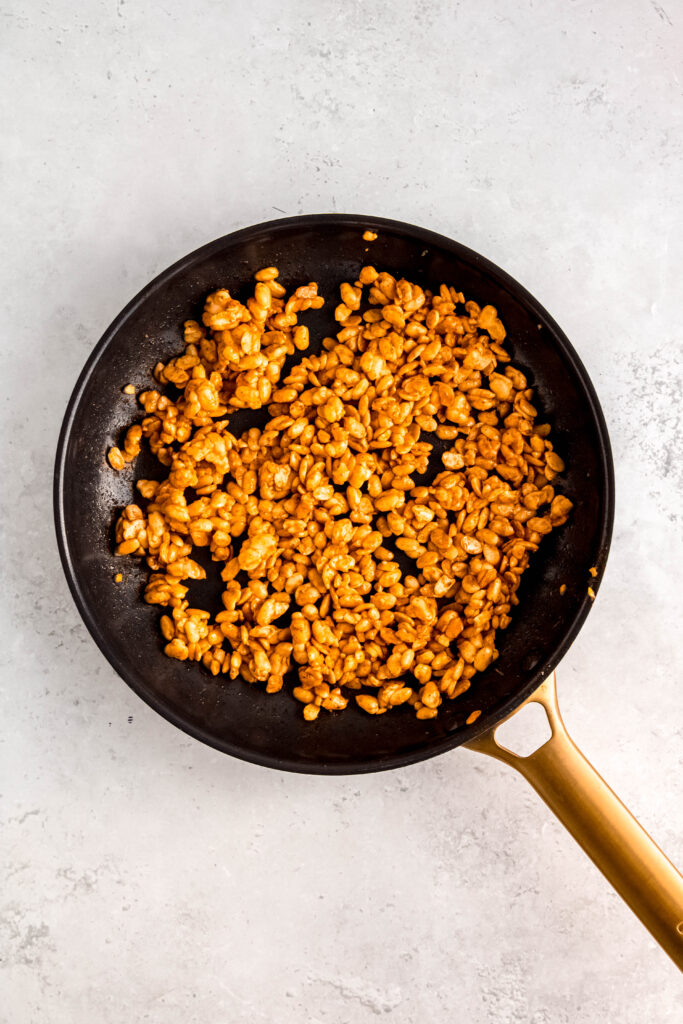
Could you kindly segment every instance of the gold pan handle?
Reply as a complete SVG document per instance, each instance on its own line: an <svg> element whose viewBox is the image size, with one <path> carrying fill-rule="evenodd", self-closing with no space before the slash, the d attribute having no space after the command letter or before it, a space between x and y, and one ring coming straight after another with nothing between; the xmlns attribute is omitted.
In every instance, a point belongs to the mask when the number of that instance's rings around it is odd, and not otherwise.
<svg viewBox="0 0 683 1024"><path fill-rule="evenodd" d="M496 741L496 731L500 723L476 739L465 744L469 749L487 754L504 762L519 771L535 789L649 931L678 966L683 971L683 879L676 869L576 746L566 730L559 710L553 673L523 704L540 703L546 711L552 734L542 746L526 757L519 756Z"/></svg>

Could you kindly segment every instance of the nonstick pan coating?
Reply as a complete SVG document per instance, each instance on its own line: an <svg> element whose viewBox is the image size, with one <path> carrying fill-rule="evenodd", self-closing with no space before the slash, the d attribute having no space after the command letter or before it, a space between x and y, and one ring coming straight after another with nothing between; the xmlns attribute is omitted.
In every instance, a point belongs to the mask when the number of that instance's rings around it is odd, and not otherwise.
<svg viewBox="0 0 683 1024"><path fill-rule="evenodd" d="M390 220L352 215L316 215L273 221L238 231L204 246L159 275L119 315L96 346L77 383L65 415L56 458L54 504L59 547L70 589L89 631L116 671L150 706L187 733L227 753L268 767L322 774L356 773L394 768L424 759L469 741L513 711L555 667L576 636L591 606L589 567L597 567L599 580L608 552L613 516L613 470L608 436L599 403L587 373L565 335L538 302L506 273L455 241L423 229ZM152 386L151 368L182 349L182 321L197 314L207 293L225 285L238 296L249 291L255 269L276 264L285 286L316 280L327 301L324 310L304 315L313 338L336 332L332 315L340 282L355 279L366 262L435 290L443 282L454 285L477 303L495 305L507 329L509 350L536 390L539 422L550 421L556 448L568 467L558 484L575 504L568 523L545 538L523 579L511 626L499 635L500 658L462 696L443 705L436 720L419 721L407 706L380 718L367 715L355 707L305 723L298 704L289 694L266 695L261 687L210 675L202 667L166 658L157 626L160 612L140 599L146 570L137 560L113 556L111 527L120 509L132 500L134 478L154 472L154 460L141 461L119 474L110 468L104 455L140 410L121 390L128 382L140 389ZM379 238L370 244L361 238L366 229L376 230ZM205 597L215 597L216 581L205 583ZM475 709L482 714L472 726L464 722ZM202 591L194 589L191 600L202 605ZM114 583L115 573L123 572L123 583Z"/></svg>

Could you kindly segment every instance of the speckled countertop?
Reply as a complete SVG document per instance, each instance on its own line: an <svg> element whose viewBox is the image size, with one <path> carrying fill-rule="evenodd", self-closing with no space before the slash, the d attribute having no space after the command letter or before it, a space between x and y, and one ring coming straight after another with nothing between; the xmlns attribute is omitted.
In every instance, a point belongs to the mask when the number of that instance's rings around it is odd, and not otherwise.
<svg viewBox="0 0 683 1024"><path fill-rule="evenodd" d="M185 737L148 709L113 673L86 633L62 578L52 526L51 475L58 427L75 378L98 336L128 299L161 268L214 236L276 215L329 210L373 213L414 222L457 238L502 265L535 294L566 330L595 381L614 442L618 504L612 553L595 608L559 672L560 703L577 741L673 859L683 863L681 741L682 607L681 312L683 308L681 6L672 0L611 3L402 2L192 3L26 1L3 5L4 151L3 200L2 603L2 989L0 1019L11 1024L207 1024L466 1021L470 1024L662 1024L683 1019L683 986L675 969L520 777L493 761L462 751L391 774L349 779L288 776L236 762Z"/></svg>

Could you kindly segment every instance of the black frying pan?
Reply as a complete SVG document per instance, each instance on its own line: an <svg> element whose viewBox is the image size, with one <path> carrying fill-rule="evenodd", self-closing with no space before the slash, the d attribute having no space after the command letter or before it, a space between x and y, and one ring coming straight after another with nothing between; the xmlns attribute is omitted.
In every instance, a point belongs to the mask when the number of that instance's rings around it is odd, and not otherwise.
<svg viewBox="0 0 683 1024"><path fill-rule="evenodd" d="M347 215L318 215L277 220L241 230L204 246L159 275L118 316L95 347L72 393L61 431L56 460L54 502L60 554L74 599L91 634L114 668L145 701L177 727L224 752L269 767L320 774L358 773L402 767L468 742L482 748L492 741L495 727L539 690L574 640L592 604L587 587L597 590L609 549L614 505L613 467L606 425L590 378L565 335L539 303L511 277L478 254L443 236L395 221ZM197 665L175 661L164 656L158 626L159 610L141 602L144 568L133 559L116 559L110 531L117 512L132 500L134 476L158 474L154 460L140 460L121 474L110 469L104 454L139 411L121 388L131 382L138 390L152 385L151 367L181 350L181 322L198 314L207 293L226 285L234 294L250 293L255 269L276 264L286 287L316 280L328 302L321 312L305 314L313 338L336 332L332 315L340 281L355 280L364 262L435 290L445 281L479 303L495 305L507 329L511 355L536 390L539 421L550 421L557 450L567 464L560 488L575 504L568 523L545 538L522 582L512 624L499 638L500 657L463 696L444 704L436 720L419 721L407 706L382 717L368 716L355 707L305 723L299 705L285 694L267 696L261 688L211 676ZM189 595L201 605L217 596L216 580ZM253 421L253 413L238 413L232 419L234 430ZM370 244L361 237L368 227L379 234ZM465 722L475 709L482 713L471 726ZM683 918L683 891L676 917ZM118 571L123 572L123 584L113 582Z"/></svg>

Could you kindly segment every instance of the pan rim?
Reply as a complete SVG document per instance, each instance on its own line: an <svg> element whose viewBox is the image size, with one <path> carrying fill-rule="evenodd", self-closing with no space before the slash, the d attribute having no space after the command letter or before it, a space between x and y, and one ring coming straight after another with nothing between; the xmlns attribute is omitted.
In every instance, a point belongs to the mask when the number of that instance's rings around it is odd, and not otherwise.
<svg viewBox="0 0 683 1024"><path fill-rule="evenodd" d="M595 388L582 362L565 333L538 300L512 276L485 257L452 238L412 224L371 215L326 213L279 218L238 229L202 245L161 271L133 297L109 325L95 345L77 379L66 408L57 443L53 483L53 506L57 543L63 570L73 599L91 637L114 670L145 703L178 729L213 748L259 766L310 775L352 775L399 768L431 758L473 740L516 710L557 666L579 633L591 609L593 602L587 594L550 656L536 666L526 683L495 709L469 726L464 726L445 737L434 738L406 752L348 759L342 762L320 761L314 762L271 756L228 741L223 741L185 719L168 706L121 663L116 646L108 641L83 593L69 547L64 500L66 452L81 398L95 367L125 322L156 290L195 263L221 249L264 232L286 231L293 227L333 224L346 227L395 231L444 250L477 267L524 304L552 336L580 382L599 438L603 508L598 547L602 569L607 561L613 529L615 497L613 457L606 423Z"/></svg>

